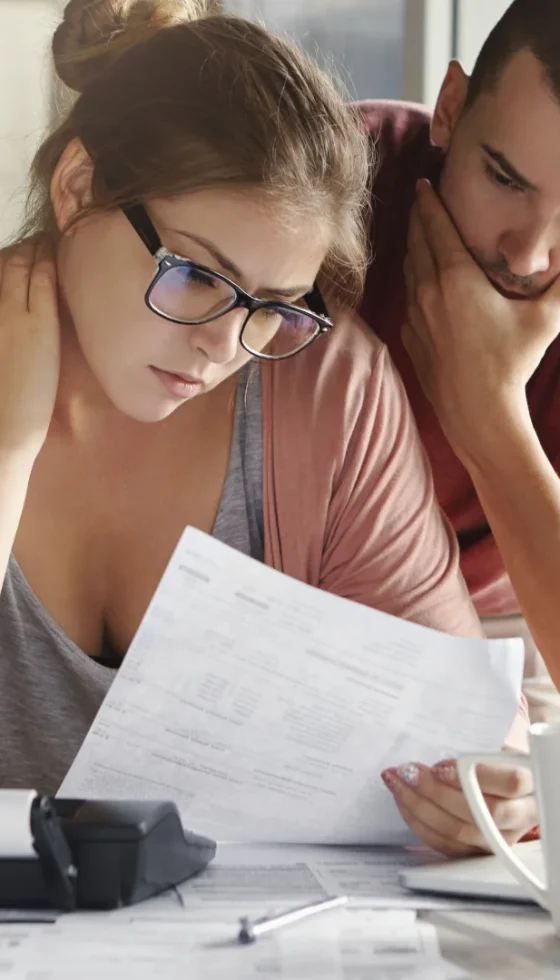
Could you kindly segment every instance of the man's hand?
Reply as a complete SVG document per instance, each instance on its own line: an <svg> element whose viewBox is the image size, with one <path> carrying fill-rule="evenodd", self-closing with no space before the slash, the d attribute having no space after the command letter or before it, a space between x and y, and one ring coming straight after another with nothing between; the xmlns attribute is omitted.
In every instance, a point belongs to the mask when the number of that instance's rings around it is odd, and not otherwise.
<svg viewBox="0 0 560 980"><path fill-rule="evenodd" d="M459 857L490 851L472 816L458 778L456 766L453 761L446 761L430 769L417 763L386 770L381 776L393 796L403 818L417 837L430 847L447 855ZM531 773L525 768L477 766L479 783L492 816L508 844L515 844L539 823Z"/></svg>
<svg viewBox="0 0 560 980"><path fill-rule="evenodd" d="M536 299L511 300L504 297L494 288L465 247L443 204L427 181L420 181L411 217L405 271L409 318L403 329L403 340L421 383L455 452L463 461L480 452L491 453L500 436L500 424L528 418L525 387L551 343L560 331L560 282L555 283L544 295Z"/></svg>

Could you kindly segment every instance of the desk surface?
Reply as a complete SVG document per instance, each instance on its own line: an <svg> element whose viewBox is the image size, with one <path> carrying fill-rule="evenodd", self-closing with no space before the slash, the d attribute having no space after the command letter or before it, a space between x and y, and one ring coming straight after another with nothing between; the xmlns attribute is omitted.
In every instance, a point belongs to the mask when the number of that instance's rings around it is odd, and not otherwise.
<svg viewBox="0 0 560 980"><path fill-rule="evenodd" d="M239 948L232 955L231 942L227 942L226 963L219 951L224 944L222 939L196 961L196 971L188 968L190 949L188 922L180 916L143 919L144 909L139 906L136 911L141 917L131 932L129 910L105 917L63 917L59 926L13 926L0 931L0 955L3 976L8 980L33 980L39 975L47 980L75 980L76 952L79 948L83 957L81 975L88 980L123 980L127 977L177 979L196 975L201 980L237 979L284 980L321 979L354 975L350 962L348 974L340 963L333 968L332 952L325 954L324 938L320 938L316 947L304 947L305 958L299 962L287 945L275 962L275 950L269 951L265 945L243 948L242 956L257 955L258 964L248 960L240 973ZM476 980L542 980L560 977L560 940L554 936L550 919L545 913L536 910L528 913L504 913L444 911L427 911L419 914L437 930L442 956L453 969L426 966L421 976L434 980L451 979L463 974ZM21 935L35 933L29 956L22 947ZM360 964L368 963L370 952L366 949ZM37 931L44 937L37 940Z"/></svg>
<svg viewBox="0 0 560 980"><path fill-rule="evenodd" d="M560 977L560 938L555 936L550 917L545 913L537 909L526 914L512 913L504 914L473 912L424 912L421 916L436 926L443 956L450 962L466 970L477 980L522 980L546 980Z"/></svg>
<svg viewBox="0 0 560 980"><path fill-rule="evenodd" d="M216 925L225 925L228 952L222 976L234 980L233 965L240 959L231 959L231 935L240 913L256 915L321 899L327 894L347 894L357 901L357 908L392 909L417 907L423 896L410 896L398 883L398 870L409 865L413 855L388 850L368 851L332 848L255 845L222 845L215 863L205 872L181 886L179 895L169 892L140 905L99 916L90 914L62 917L56 926L37 927L0 930L0 972L8 978L36 977L38 959L44 980L75 980L75 950L81 941L91 958L93 980L121 980L130 975L131 959L149 967L153 955L163 970L141 976L178 976L164 970L180 960L182 977L185 958L193 944L189 923L209 924L212 938L220 938L219 949L224 937L213 931ZM464 911L440 905L436 912L432 904L418 914L437 929L441 952L446 961L477 980L536 980L560 977L560 938L555 937L550 917L535 906L513 906L506 911ZM274 973L267 950L262 946L265 961L252 976L310 980L309 970L294 973L292 958ZM328 919L317 918L319 961L314 976L325 980L324 928L332 939ZM372 948L368 932L363 952L368 966ZM59 955L70 964L70 972L62 973ZM22 942L19 956L16 936L32 931ZM304 953L315 963L314 947ZM248 980L245 965L242 980ZM31 972L25 970L25 956ZM119 965L124 958L126 971Z"/></svg>

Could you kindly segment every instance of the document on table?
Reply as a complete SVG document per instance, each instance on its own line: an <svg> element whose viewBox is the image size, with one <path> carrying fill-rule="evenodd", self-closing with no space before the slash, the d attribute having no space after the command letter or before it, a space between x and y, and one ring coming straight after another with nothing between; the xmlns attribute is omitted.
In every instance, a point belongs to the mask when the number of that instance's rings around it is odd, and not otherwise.
<svg viewBox="0 0 560 980"><path fill-rule="evenodd" d="M165 921L197 922L236 921L243 915L258 917L327 898L334 895L347 895L353 909L431 910L504 909L503 903L412 893L400 885L399 872L409 867L441 861L441 857L426 848L359 848L309 845L220 844L215 861L203 872L179 886L178 893L170 891L138 905L110 912L107 916L123 923ZM511 909L511 903L504 906Z"/></svg>
<svg viewBox="0 0 560 980"><path fill-rule="evenodd" d="M358 844L401 844L411 837L379 775L384 768L413 760L429 764L464 751L497 750L503 743L516 715L521 689L523 645L521 640L472 640L452 638L307 586L260 564L190 527L183 535L120 670L59 792L64 796L175 799L186 825L221 840Z"/></svg>
<svg viewBox="0 0 560 980"><path fill-rule="evenodd" d="M137 980L184 980L187 976L205 980L258 980L272 976L280 980L355 980L376 975L397 980L446 980L465 975L441 958L436 930L431 924L417 921L412 911L377 911L357 909L345 910L300 925L285 929L260 940L252 946L241 946L235 942L236 922L190 925L173 922L144 923L134 922L124 925L101 914L62 917L56 925L45 927L0 927L0 960L3 976L27 980L73 980L78 974L81 980Z"/></svg>

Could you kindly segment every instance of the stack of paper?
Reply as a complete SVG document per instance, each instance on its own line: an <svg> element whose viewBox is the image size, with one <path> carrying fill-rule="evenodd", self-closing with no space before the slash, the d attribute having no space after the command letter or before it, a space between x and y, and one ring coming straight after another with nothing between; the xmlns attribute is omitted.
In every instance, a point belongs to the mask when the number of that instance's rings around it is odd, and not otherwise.
<svg viewBox="0 0 560 980"><path fill-rule="evenodd" d="M436 932L432 925L417 921L414 912L385 912L362 910L345 910L333 916L271 935L249 947L235 944L235 923L183 924L171 921L154 924L107 922L102 915L66 917L55 925L39 927L0 927L0 960L3 976L19 980L87 980L170 980L262 980L263 976L284 980L359 980L374 976L402 980L444 980L464 975L442 960Z"/></svg>

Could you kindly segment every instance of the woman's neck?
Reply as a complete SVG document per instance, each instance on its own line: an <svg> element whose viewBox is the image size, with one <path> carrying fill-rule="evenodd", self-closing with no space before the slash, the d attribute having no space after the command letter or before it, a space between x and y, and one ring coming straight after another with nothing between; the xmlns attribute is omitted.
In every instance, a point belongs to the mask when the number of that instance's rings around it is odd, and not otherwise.
<svg viewBox="0 0 560 980"><path fill-rule="evenodd" d="M53 417L53 422L59 432L72 440L79 440L94 428L104 427L110 424L116 424L124 418L107 397L90 368L83 354L73 325L68 315L61 313L61 363L58 390Z"/></svg>

